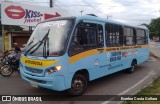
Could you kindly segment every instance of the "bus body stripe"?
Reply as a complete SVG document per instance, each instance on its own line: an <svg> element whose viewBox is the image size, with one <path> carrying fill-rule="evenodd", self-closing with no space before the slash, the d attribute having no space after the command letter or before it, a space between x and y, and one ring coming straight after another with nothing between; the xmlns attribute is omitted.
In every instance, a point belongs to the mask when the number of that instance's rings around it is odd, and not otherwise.
<svg viewBox="0 0 160 104"><path fill-rule="evenodd" d="M111 47L107 48L109 47L103 49L103 50L98 51L98 47L97 49L94 49L83 52L80 53L70 57L69 59L69 63L71 64L77 61L90 56L101 53L106 52L112 52L124 50L138 49L141 48L147 48L150 46L148 45L138 45L136 46L131 46L117 47Z"/></svg>
<svg viewBox="0 0 160 104"><path fill-rule="evenodd" d="M99 52L97 49L93 49L91 50L90 50L83 52L80 53L70 57L69 60L70 65L71 64L77 61L90 56L100 53Z"/></svg>
<svg viewBox="0 0 160 104"><path fill-rule="evenodd" d="M32 67L42 67L40 68L50 66L58 62L58 60L37 60L28 58L21 56L21 60L24 65Z"/></svg>

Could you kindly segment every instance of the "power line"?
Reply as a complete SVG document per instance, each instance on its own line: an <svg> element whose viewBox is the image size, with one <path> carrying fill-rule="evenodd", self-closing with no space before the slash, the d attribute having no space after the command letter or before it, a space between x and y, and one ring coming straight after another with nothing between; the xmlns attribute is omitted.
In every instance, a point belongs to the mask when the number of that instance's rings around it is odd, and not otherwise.
<svg viewBox="0 0 160 104"><path fill-rule="evenodd" d="M101 4L90 4L86 3L88 4L60 4L58 5L65 6L91 6L96 7L101 6L114 7L120 7L115 5ZM144 6L153 4L157 4L157 6L160 2L153 2L149 4L141 4L127 5L121 5L125 7L139 6Z"/></svg>
<svg viewBox="0 0 160 104"><path fill-rule="evenodd" d="M56 6L60 8L61 10L62 8L56 4L53 4Z"/></svg>
<svg viewBox="0 0 160 104"><path fill-rule="evenodd" d="M87 4L89 4L87 5L96 11L99 12L104 15L107 15L105 14L101 11L96 9L95 7L91 5L87 2L83 0L81 1L85 2Z"/></svg>
<svg viewBox="0 0 160 104"><path fill-rule="evenodd" d="M8 1L11 2L17 2L18 4L18 2L31 3L48 3L50 2L45 2L39 1L41 2L35 1L26 0L22 1L15 1L7 0L8 3Z"/></svg>
<svg viewBox="0 0 160 104"><path fill-rule="evenodd" d="M58 1L59 3L61 3L61 4L56 4L60 6L92 6L92 7L98 7L98 6L107 6L107 7L120 7L115 5L108 5L108 4L72 4L72 3L68 3L68 4L67 3L63 4L62 2ZM134 4L134 5L123 5L124 7L131 7L131 6L145 6L145 5L157 4L158 5L160 2L151 2L150 4ZM36 1L25 0L25 1L16 1L16 2L27 2L27 3L50 3L50 2L42 2L41 0L40 2L36 2ZM10 1L13 2L13 1ZM15 2L15 1L14 1ZM53 4L53 3L52 4Z"/></svg>
<svg viewBox="0 0 160 104"><path fill-rule="evenodd" d="M13 2L23 2L36 3L48 3L50 2L40 1L36 1L32 0L34 1L28 0L22 0L18 1L10 1ZM11 0L7 0L9 1Z"/></svg>

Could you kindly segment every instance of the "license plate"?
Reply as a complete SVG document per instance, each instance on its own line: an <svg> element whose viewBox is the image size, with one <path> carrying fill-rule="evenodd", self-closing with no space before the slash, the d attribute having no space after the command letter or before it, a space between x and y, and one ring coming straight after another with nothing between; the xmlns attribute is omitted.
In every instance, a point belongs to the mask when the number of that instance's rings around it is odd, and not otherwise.
<svg viewBox="0 0 160 104"><path fill-rule="evenodd" d="M38 88L38 85L33 83L31 83L31 86L37 88Z"/></svg>

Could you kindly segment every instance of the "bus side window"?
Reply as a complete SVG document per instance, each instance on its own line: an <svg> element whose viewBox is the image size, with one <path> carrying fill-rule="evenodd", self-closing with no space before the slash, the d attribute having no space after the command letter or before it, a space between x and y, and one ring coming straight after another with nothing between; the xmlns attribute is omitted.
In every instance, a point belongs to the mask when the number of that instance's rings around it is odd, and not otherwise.
<svg viewBox="0 0 160 104"><path fill-rule="evenodd" d="M137 44L136 43L136 38L135 40L136 34L135 33L135 29L131 27L125 27L123 28L124 34L124 45L128 46L133 45Z"/></svg>
<svg viewBox="0 0 160 104"><path fill-rule="evenodd" d="M108 23L106 23L106 28L105 26L106 32L106 46L110 47L121 46L123 45L123 33L122 26L114 24Z"/></svg>
<svg viewBox="0 0 160 104"><path fill-rule="evenodd" d="M102 25L95 24L91 23L83 23L83 26L79 25L77 27L75 31L70 45L69 52L69 56L71 56L79 53L82 52L93 49L101 47L103 47L104 43L103 38L103 29Z"/></svg>
<svg viewBox="0 0 160 104"><path fill-rule="evenodd" d="M78 30L77 34L79 38L78 37L78 41L79 45L82 45L87 44L87 40L88 42L87 37L87 29L83 28L78 28Z"/></svg>
<svg viewBox="0 0 160 104"><path fill-rule="evenodd" d="M147 40L146 31L142 29L138 29L136 30L137 36L137 45L143 45L147 43Z"/></svg>
<svg viewBox="0 0 160 104"><path fill-rule="evenodd" d="M103 29L102 25L98 25L98 45L99 47L103 47L104 45L103 30Z"/></svg>

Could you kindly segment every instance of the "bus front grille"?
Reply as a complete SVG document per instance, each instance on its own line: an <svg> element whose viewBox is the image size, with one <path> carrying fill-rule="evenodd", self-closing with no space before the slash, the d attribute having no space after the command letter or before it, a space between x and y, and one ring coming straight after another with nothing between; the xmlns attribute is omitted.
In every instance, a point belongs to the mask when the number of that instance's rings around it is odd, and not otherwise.
<svg viewBox="0 0 160 104"><path fill-rule="evenodd" d="M26 67L25 66L26 71L31 72L29 73L41 74L43 73L43 70L34 68Z"/></svg>
<svg viewBox="0 0 160 104"><path fill-rule="evenodd" d="M48 82L40 80L27 77L26 77L28 80L38 83L46 84Z"/></svg>

